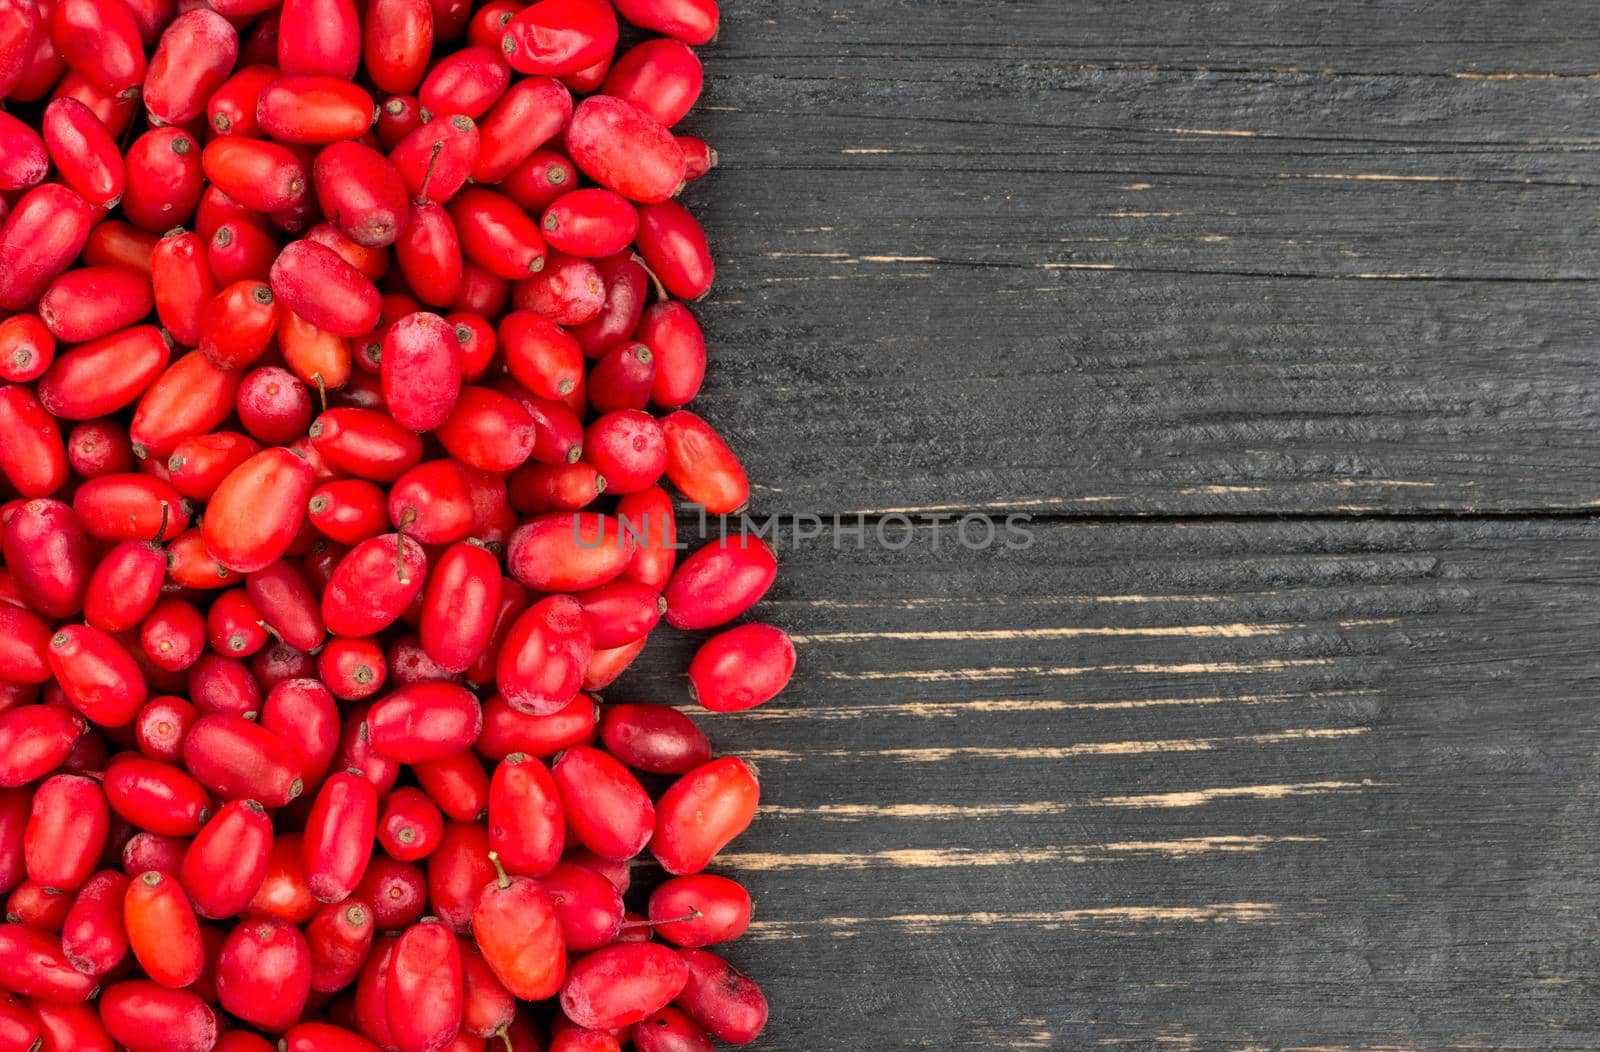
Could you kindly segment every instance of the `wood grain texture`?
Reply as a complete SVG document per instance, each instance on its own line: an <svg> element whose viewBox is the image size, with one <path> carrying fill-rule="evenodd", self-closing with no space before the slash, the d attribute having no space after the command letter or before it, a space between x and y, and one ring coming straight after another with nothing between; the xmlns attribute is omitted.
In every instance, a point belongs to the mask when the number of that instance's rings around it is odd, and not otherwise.
<svg viewBox="0 0 1600 1052"><path fill-rule="evenodd" d="M763 816L715 868L749 882L759 906L752 939L729 947L729 957L765 983L775 1011L761 1050L1144 1047L1457 1046L1594 1047L1600 853L1593 818L1600 782L1593 700L1600 524L1587 521L1375 522L1041 524L1030 549L975 554L920 536L904 553L838 553L828 538L783 552L785 574L757 612L799 636L800 673L782 699L750 714L699 717L722 749L754 759L763 781ZM608 697L677 701L689 638L656 641Z"/></svg>
<svg viewBox="0 0 1600 1052"><path fill-rule="evenodd" d="M867 3L751 0L729 3L723 37L708 55L707 109L691 126L716 141L723 165L688 195L715 237L721 279L703 313L715 347L704 407L747 452L763 510L812 511L1026 507L1066 514L1504 511L1593 508L1600 495L1600 357L1591 307L1600 271L1598 191L1600 8L1568 1L1433 4L1013 2Z"/></svg>
<svg viewBox="0 0 1600 1052"><path fill-rule="evenodd" d="M763 774L763 818L719 865L749 881L760 910L752 938L729 949L774 1000L763 1052L900 1049L1599 1047L1600 927L1595 638L1600 554L1600 356L1594 300L1599 279L1600 7L1566 0L1327 2L729 0L695 131L715 141L723 165L687 195L714 237L721 277L702 311L714 357L702 409L746 456L760 513L1039 513L1032 548L971 552L922 526L902 552L831 535L784 548L779 586L756 613L797 633L802 668L792 689L766 709L703 720L722 749L752 757ZM675 700L692 639L656 641L609 697Z"/></svg>

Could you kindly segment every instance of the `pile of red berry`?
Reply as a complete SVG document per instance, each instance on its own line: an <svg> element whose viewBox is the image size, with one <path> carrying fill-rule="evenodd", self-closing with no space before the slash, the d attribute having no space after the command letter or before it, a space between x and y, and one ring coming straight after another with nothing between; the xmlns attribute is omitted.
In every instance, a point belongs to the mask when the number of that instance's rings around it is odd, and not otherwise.
<svg viewBox="0 0 1600 1052"><path fill-rule="evenodd" d="M789 682L795 650L781 629L740 619L774 582L774 552L737 531L678 560L677 500L720 516L742 510L750 492L743 467L711 425L683 408L701 388L707 349L692 311L714 278L705 234L676 196L716 162L706 142L672 131L701 94L700 46L718 30L710 0L0 0L0 763L0 1052L361 1052L695 1051L754 1039L768 1014L758 987L705 947L737 938L750 924L751 899L738 882L702 871L753 820L760 788L749 764L722 756L678 707L599 701L663 618L679 630L714 630L688 669L694 700L730 712L767 702ZM632 866L651 876L648 896L629 897Z"/></svg>

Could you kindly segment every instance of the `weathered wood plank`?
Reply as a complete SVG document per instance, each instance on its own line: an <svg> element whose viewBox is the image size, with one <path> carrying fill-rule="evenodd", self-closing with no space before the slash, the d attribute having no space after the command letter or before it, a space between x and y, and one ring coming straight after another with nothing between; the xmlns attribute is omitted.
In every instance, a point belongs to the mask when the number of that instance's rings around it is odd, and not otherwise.
<svg viewBox="0 0 1600 1052"><path fill-rule="evenodd" d="M703 312L716 357L703 407L747 456L762 513L1032 508L1053 513L1027 551L934 550L925 529L907 552L800 545L763 612L799 634L803 672L780 702L754 713L705 719L722 748L754 757L763 773L765 815L725 862L750 880L762 909L752 938L729 955L768 984L776 1014L761 1049L1233 1046L1596 1047L1596 858L1592 647L1599 525L1586 518L1343 522L1341 514L1584 511L1600 500L1600 392L1592 294L1600 269L1595 213L1600 9L1565 1L1366 4L882 3L730 2L697 130L717 142L724 165L690 196L716 239L722 278ZM661 640L610 696L668 699L691 642ZM1286 513L1296 521L1124 522L1124 516Z"/></svg>
<svg viewBox="0 0 1600 1052"><path fill-rule="evenodd" d="M1591 304L1600 270L1599 183L1600 79L1580 75L1499 80L1446 74L1490 70L1588 72L1600 11L1572 3L1428 5L938 3L822 4L733 4L708 68L707 111L693 124L722 150L723 166L689 193L715 238L722 278L703 310L715 359L703 407L746 453L766 511L1029 506L1069 514L1573 509L1600 499L1600 359Z"/></svg>
<svg viewBox="0 0 1600 1052"><path fill-rule="evenodd" d="M1123 0L1013 0L992 4L953 0L876 5L810 0L729 0L718 56L799 59L846 54L875 55L897 64L907 57L949 59L1038 55L1085 64L1269 70L1303 68L1319 72L1485 75L1496 74L1583 76L1595 72L1595 44L1600 42L1600 11L1568 0L1464 0L1446 5L1413 0L1350 4L1329 0L1223 0L1206 4L1128 3ZM793 72L780 64L773 74Z"/></svg>
<svg viewBox="0 0 1600 1052"><path fill-rule="evenodd" d="M1345 1045L1594 1047L1600 1039L1592 1010L1600 969L1594 934L1600 892L1593 640L1599 623L1600 525L1586 520L1367 522L1312 519L1279 523L1041 524L1025 551L933 550L926 530L906 552L835 552L829 538L783 552L784 575L758 612L800 636L801 670L789 693L755 713L701 718L722 749L755 757L763 777L764 814L724 864L752 885L760 909L753 939L730 948L731 959L767 983L775 1013L761 1050L893 1048L1076 1048L1104 1042L1274 1046ZM693 639L661 639L607 696L686 702L671 688Z"/></svg>

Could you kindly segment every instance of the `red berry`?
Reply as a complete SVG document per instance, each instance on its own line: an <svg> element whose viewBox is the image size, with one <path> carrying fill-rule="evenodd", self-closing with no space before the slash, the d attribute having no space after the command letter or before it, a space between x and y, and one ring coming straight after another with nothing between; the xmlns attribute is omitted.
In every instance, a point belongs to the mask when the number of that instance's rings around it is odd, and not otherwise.
<svg viewBox="0 0 1600 1052"><path fill-rule="evenodd" d="M692 109L700 94L703 76L701 64L693 50L680 41L668 39L655 39L638 44L619 57L607 76L603 90L606 95L618 97L644 110L664 126L672 127Z"/></svg>
<svg viewBox="0 0 1600 1052"><path fill-rule="evenodd" d="M472 931L488 965L506 989L521 1000L536 1001L551 997L561 988L566 974L566 950L562 930L553 903L541 884L532 878L508 876L502 868L497 878L483 887L471 914Z"/></svg>
<svg viewBox="0 0 1600 1052"><path fill-rule="evenodd" d="M579 1025L593 1029L607 1029L629 1026L664 1008L683 990L689 978L688 969L683 960L670 948L651 943L616 944L590 954L574 962L561 991L561 1005L568 1018Z"/></svg>
<svg viewBox="0 0 1600 1052"><path fill-rule="evenodd" d="M676 781L658 801L655 830L649 848L669 874L679 875L700 872L722 848L746 829L754 815L759 796L759 785L751 768L737 757L725 757L700 766Z"/></svg>
<svg viewBox="0 0 1600 1052"><path fill-rule="evenodd" d="M795 664L794 646L787 634L774 626L762 624L745 624L720 634L704 643L691 662L689 673L692 696L709 710L721 712L739 711L757 706L771 699L787 685Z"/></svg>
<svg viewBox="0 0 1600 1052"><path fill-rule="evenodd" d="M733 1044L743 1044L754 1040L764 1029L768 1014L767 1002L758 985L715 954L699 949L685 949L678 952L688 970L688 979L677 1001L685 1013L718 1040Z"/></svg>
<svg viewBox="0 0 1600 1052"><path fill-rule="evenodd" d="M187 990L167 989L147 981L134 980L115 984L104 991L100 999L100 1014L106 1030L118 1043L134 1052L209 1052L215 1047L220 1027L218 1014L200 996Z"/></svg>
<svg viewBox="0 0 1600 1052"><path fill-rule="evenodd" d="M211 497L201 528L207 549L223 565L241 574L261 570L284 555L304 521L313 479L313 470L304 458L280 446L260 452L230 472Z"/></svg>
<svg viewBox="0 0 1600 1052"><path fill-rule="evenodd" d="M688 716L668 706L633 703L607 705L602 713L600 732L607 751L630 766L652 774L683 774L709 761L712 755L711 743Z"/></svg>
<svg viewBox="0 0 1600 1052"><path fill-rule="evenodd" d="M424 920L406 930L395 947L388 975L386 995L389 1032L398 1048L420 1050L440 1048L457 1033L462 1019L462 964L455 934L438 920Z"/></svg>
<svg viewBox="0 0 1600 1052"><path fill-rule="evenodd" d="M215 981L218 1000L225 1011L269 1032L282 1032L299 1019L305 1007L310 988L312 969L308 941L298 928L276 917L244 919L228 936L218 955Z"/></svg>
<svg viewBox="0 0 1600 1052"><path fill-rule="evenodd" d="M646 203L668 201L686 181L683 155L668 129L654 116L625 99L604 95L592 95L576 108L566 134L566 143L573 161L591 178L631 200Z"/></svg>
<svg viewBox="0 0 1600 1052"><path fill-rule="evenodd" d="M313 895L321 902L339 902L349 897L362 880L370 857L377 824L378 796L371 783L359 774L338 771L325 781L313 804L305 826L303 845L306 881Z"/></svg>
<svg viewBox="0 0 1600 1052"><path fill-rule="evenodd" d="M124 913L130 947L141 968L156 984L177 990L196 982L205 966L205 950L198 921L184 889L170 875L151 871L139 875L129 884L124 901Z"/></svg>
<svg viewBox="0 0 1600 1052"><path fill-rule="evenodd" d="M563 709L576 696L594 647L582 608L570 598L556 594L533 605L515 621L503 643L496 665L496 683L504 699L518 711L533 715L547 715Z"/></svg>
<svg viewBox="0 0 1600 1052"><path fill-rule="evenodd" d="M258 802L246 799L225 804L197 835L184 853L178 874L199 915L210 920L233 916L243 911L257 894L267 876L273 845L272 821Z"/></svg>
<svg viewBox="0 0 1600 1052"><path fill-rule="evenodd" d="M749 893L734 880L711 874L696 874L671 879L656 889L650 897L649 914L655 933L678 946L699 947L737 939L748 927L753 912Z"/></svg>
<svg viewBox="0 0 1600 1052"><path fill-rule="evenodd" d="M321 993L329 993L344 988L356 980L369 954L376 929L371 908L361 899L353 897L323 906L306 926L310 970L309 989Z"/></svg>
<svg viewBox="0 0 1600 1052"><path fill-rule="evenodd" d="M516 14L506 26L501 45L507 62L518 72L556 76L575 73L609 58L617 43L618 27L616 15L607 0L541 0Z"/></svg>
<svg viewBox="0 0 1600 1052"><path fill-rule="evenodd" d="M233 69L238 50L238 37L234 28L224 17L205 7L180 14L164 31L147 71L142 94L148 114L165 124L186 125L204 112L211 94L221 86Z"/></svg>

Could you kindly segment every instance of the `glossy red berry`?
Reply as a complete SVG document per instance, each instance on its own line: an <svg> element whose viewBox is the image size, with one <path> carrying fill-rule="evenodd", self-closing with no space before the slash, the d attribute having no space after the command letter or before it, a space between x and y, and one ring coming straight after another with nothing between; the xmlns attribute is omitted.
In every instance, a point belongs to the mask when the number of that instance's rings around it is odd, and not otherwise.
<svg viewBox="0 0 1600 1052"><path fill-rule="evenodd" d="M438 920L424 920L406 930L395 947L388 973L386 995L388 1027L397 1048L419 1052L441 1048L456 1034L462 1021L463 997L461 956L454 932Z"/></svg>
<svg viewBox="0 0 1600 1052"><path fill-rule="evenodd" d="M650 896L649 916L656 934L675 945L689 947L700 947L737 939L748 927L753 913L749 893L737 882L722 876L703 873L673 878L660 886Z"/></svg>
<svg viewBox="0 0 1600 1052"><path fill-rule="evenodd" d="M324 782L313 804L305 826L303 846L306 881L313 895L322 902L341 902L352 894L365 874L376 831L378 812L378 796L372 784L359 774L338 771Z"/></svg>
<svg viewBox="0 0 1600 1052"><path fill-rule="evenodd" d="M561 1006L568 1018L579 1025L593 1029L608 1029L633 1025L666 1006L682 991L689 980L689 969L676 952L658 943L616 944L583 957L574 963L561 990Z"/></svg>
<svg viewBox="0 0 1600 1052"><path fill-rule="evenodd" d="M545 1000L561 990L566 974L566 950L562 930L553 902L538 881L528 877L508 876L502 868L497 878L485 884L471 912L471 929L489 967L507 990L520 999L530 1001Z"/></svg>
<svg viewBox="0 0 1600 1052"><path fill-rule="evenodd" d="M262 804L246 798L223 805L187 847L177 873L199 916L210 919L231 917L243 911L256 896L267 876L273 843L273 825Z"/></svg>
<svg viewBox="0 0 1600 1052"><path fill-rule="evenodd" d="M631 767L651 774L683 774L709 761L712 755L711 742L687 715L669 706L638 703L618 703L605 706L601 715L600 734L608 752Z"/></svg>
<svg viewBox="0 0 1600 1052"><path fill-rule="evenodd" d="M576 108L565 138L572 160L591 178L631 200L646 203L669 201L686 179L682 152L668 129L651 114L623 98L594 94Z"/></svg>
<svg viewBox="0 0 1600 1052"><path fill-rule="evenodd" d="M667 603L666 619L677 628L704 629L718 626L732 620L753 606L771 586L776 576L776 556L765 542L757 538L742 535L707 545L696 551L676 569L664 592Z"/></svg>
<svg viewBox="0 0 1600 1052"><path fill-rule="evenodd" d="M716 37L719 25L719 9L717 0L617 0L616 6L620 15L632 24L697 46L711 42Z"/></svg>
<svg viewBox="0 0 1600 1052"><path fill-rule="evenodd" d="M506 702L519 712L537 716L555 713L570 703L578 692L594 648L588 624L580 604L566 596L553 595L538 602L517 617L503 643L496 665L495 681Z"/></svg>
<svg viewBox="0 0 1600 1052"><path fill-rule="evenodd" d="M689 974L677 1002L684 1012L716 1039L731 1044L743 1044L754 1040L766 1026L769 1005L758 985L723 959L705 950L687 948L678 952Z"/></svg>
<svg viewBox="0 0 1600 1052"><path fill-rule="evenodd" d="M107 1031L118 1043L134 1052L209 1052L215 1047L221 1026L217 1012L200 996L187 990L167 989L149 981L133 980L115 984L106 989L100 998L100 1015Z"/></svg>
<svg viewBox="0 0 1600 1052"><path fill-rule="evenodd" d="M721 712L741 711L762 704L778 694L787 685L795 665L794 646L787 634L773 625L746 623L709 639L694 656L689 669L691 695L709 710Z"/></svg>
<svg viewBox="0 0 1600 1052"><path fill-rule="evenodd" d="M658 801L655 830L650 842L651 851L670 874L679 875L700 872L719 851L746 829L754 816L759 797L759 784L751 767L736 757L725 757L697 767L674 783Z"/></svg>
<svg viewBox="0 0 1600 1052"><path fill-rule="evenodd" d="M507 62L519 72L559 77L578 72L609 58L617 43L618 27L616 14L607 0L541 0L519 12L507 23L501 44Z"/></svg>
<svg viewBox="0 0 1600 1052"><path fill-rule="evenodd" d="M299 928L279 918L246 918L225 939L217 958L215 982L218 1001L226 1011L261 1029L274 1033L284 1031L301 1017L310 991L312 965L309 944Z"/></svg>
<svg viewBox="0 0 1600 1052"><path fill-rule="evenodd" d="M124 913L130 947L144 973L161 986L178 989L195 983L205 966L205 949L196 915L184 890L171 875L150 871L139 875L129 884L124 901Z"/></svg>

